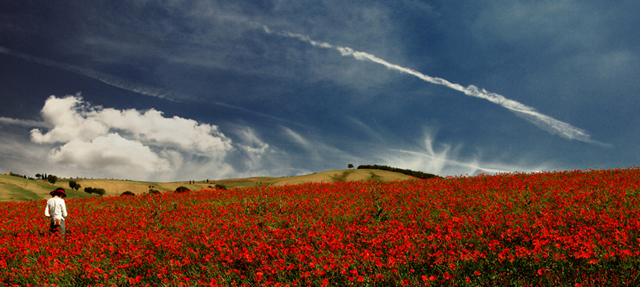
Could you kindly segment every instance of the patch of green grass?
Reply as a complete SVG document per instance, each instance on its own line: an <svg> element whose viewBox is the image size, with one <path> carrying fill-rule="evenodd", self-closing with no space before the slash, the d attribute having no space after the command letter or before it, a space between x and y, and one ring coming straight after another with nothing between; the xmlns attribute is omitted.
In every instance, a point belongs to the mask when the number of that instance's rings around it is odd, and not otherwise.
<svg viewBox="0 0 640 287"><path fill-rule="evenodd" d="M382 182L382 177L378 175L373 172L370 172L371 177L368 179L367 180L367 181L371 181Z"/></svg>
<svg viewBox="0 0 640 287"><path fill-rule="evenodd" d="M341 182L345 181L349 174L353 173L353 171L344 171L341 175L335 174L337 175L330 176L333 182Z"/></svg>
<svg viewBox="0 0 640 287"><path fill-rule="evenodd" d="M8 191L9 193L7 197L9 199L25 201L33 200L37 200L41 199L39 195L33 192L12 184L4 183L0 182L0 187Z"/></svg>
<svg viewBox="0 0 640 287"><path fill-rule="evenodd" d="M81 198L85 198L94 197L98 195L90 194L81 190L76 191L76 190L68 188L65 188L66 193L67 195L66 199Z"/></svg>

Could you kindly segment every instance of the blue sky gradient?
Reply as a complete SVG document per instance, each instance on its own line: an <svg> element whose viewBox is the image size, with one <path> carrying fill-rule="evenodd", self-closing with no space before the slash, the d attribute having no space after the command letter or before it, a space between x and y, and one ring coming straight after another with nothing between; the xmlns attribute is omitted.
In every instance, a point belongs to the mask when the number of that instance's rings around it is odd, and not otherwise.
<svg viewBox="0 0 640 287"><path fill-rule="evenodd" d="M110 1L33 3L28 1L4 1L0 6L0 171L26 174L47 173L61 176L166 181L257 176L285 176L346 168L348 164L381 164L443 175L630 167L637 164L640 132L637 105L640 94L640 19L636 16L640 3L633 1L424 1L412 0L398 1L193 1Z"/></svg>

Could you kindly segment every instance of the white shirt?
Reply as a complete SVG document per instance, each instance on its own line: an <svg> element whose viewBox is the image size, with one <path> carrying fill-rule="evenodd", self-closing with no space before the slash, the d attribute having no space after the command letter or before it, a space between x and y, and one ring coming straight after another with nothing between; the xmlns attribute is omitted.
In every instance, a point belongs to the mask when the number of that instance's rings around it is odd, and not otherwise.
<svg viewBox="0 0 640 287"><path fill-rule="evenodd" d="M46 217L50 217L53 219L60 219L64 220L65 219L63 218L68 216L65 202L62 198L58 198L54 197L55 198L52 198L47 201L47 205L45 209L45 213L44 213Z"/></svg>

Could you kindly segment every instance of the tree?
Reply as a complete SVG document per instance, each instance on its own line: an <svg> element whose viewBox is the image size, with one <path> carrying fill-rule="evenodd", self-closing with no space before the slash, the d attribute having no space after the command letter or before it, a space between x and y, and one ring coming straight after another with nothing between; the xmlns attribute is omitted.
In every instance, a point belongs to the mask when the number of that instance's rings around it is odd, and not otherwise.
<svg viewBox="0 0 640 287"><path fill-rule="evenodd" d="M101 196L102 196L107 192L104 189L100 188L96 188L93 193L97 194Z"/></svg>
<svg viewBox="0 0 640 287"><path fill-rule="evenodd" d="M348 165L348 169L350 169L354 168L354 165L350 163Z"/></svg>
<svg viewBox="0 0 640 287"><path fill-rule="evenodd" d="M76 181L72 180L70 180L69 183L69 187L72 189L78 190L79 189L78 184Z"/></svg>
<svg viewBox="0 0 640 287"><path fill-rule="evenodd" d="M38 173L34 176L37 177L35 178L42 179L42 174Z"/></svg>
<svg viewBox="0 0 640 287"><path fill-rule="evenodd" d="M122 193L121 196L134 196L136 195L132 192L130 191L126 191Z"/></svg>
<svg viewBox="0 0 640 287"><path fill-rule="evenodd" d="M48 175L46 179L49 183L54 184L58 181L58 177L54 175Z"/></svg>

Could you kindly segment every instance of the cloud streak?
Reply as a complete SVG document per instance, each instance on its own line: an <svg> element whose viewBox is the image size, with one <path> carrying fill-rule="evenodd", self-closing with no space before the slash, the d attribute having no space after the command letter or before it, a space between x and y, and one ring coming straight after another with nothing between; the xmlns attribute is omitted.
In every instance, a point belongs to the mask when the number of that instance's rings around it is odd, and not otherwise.
<svg viewBox="0 0 640 287"><path fill-rule="evenodd" d="M39 64L67 71L91 78L112 86L144 95L154 97L165 99L171 101L179 101L169 93L160 89L139 84L135 84L122 79L99 72L92 69L84 68L69 64L38 57L9 49L4 47L0 47L0 53L12 56L20 59Z"/></svg>
<svg viewBox="0 0 640 287"><path fill-rule="evenodd" d="M0 117L0 124L12 125L16 125L26 127L34 127L47 128L51 126L45 122L39 121L28 120L16 119L4 117Z"/></svg>
<svg viewBox="0 0 640 287"><path fill-rule="evenodd" d="M591 137L586 131L538 112L533 108L495 93L477 87L472 85L465 87L459 84L450 82L445 79L429 76L408 68L393 64L386 61L371 54L354 50L348 47L337 46L329 43L316 41L305 35L288 32L282 32L274 31L263 25L258 25L267 33L295 39L308 43L314 47L337 50L341 55L346 57L350 56L360 61L367 61L382 65L389 69L405 74L411 75L431 84L440 85L463 93L469 96L483 99L503 107L537 126L543 130L567 139L580 141L593 144L602 144L590 138Z"/></svg>
<svg viewBox="0 0 640 287"><path fill-rule="evenodd" d="M198 100L185 94L166 90L137 83L133 83L126 80L103 73L94 70L43 58L16 51L0 46L0 53L15 57L24 60L42 65L67 71L100 81L108 85L139 94L147 96L159 98L174 102L183 102L183 100L194 101ZM207 101L208 104L214 104L219 106L233 109L282 122L292 123L297 125L301 124L244 108L217 101ZM0 121L9 124L17 124L28 125L34 123L16 122L5 118Z"/></svg>
<svg viewBox="0 0 640 287"><path fill-rule="evenodd" d="M546 162L534 164L530 159L520 158L519 162L505 163L507 162L488 162L482 159L480 150L473 156L460 157L460 153L462 146L461 144L453 146L449 144L440 144L436 146L435 134L429 130L425 130L423 142L415 148L392 148L384 149L379 157L386 164L392 166L401 166L412 169L421 170L443 176L475 175L480 173L493 174L507 172L530 172L544 170L555 170L552 163Z"/></svg>

